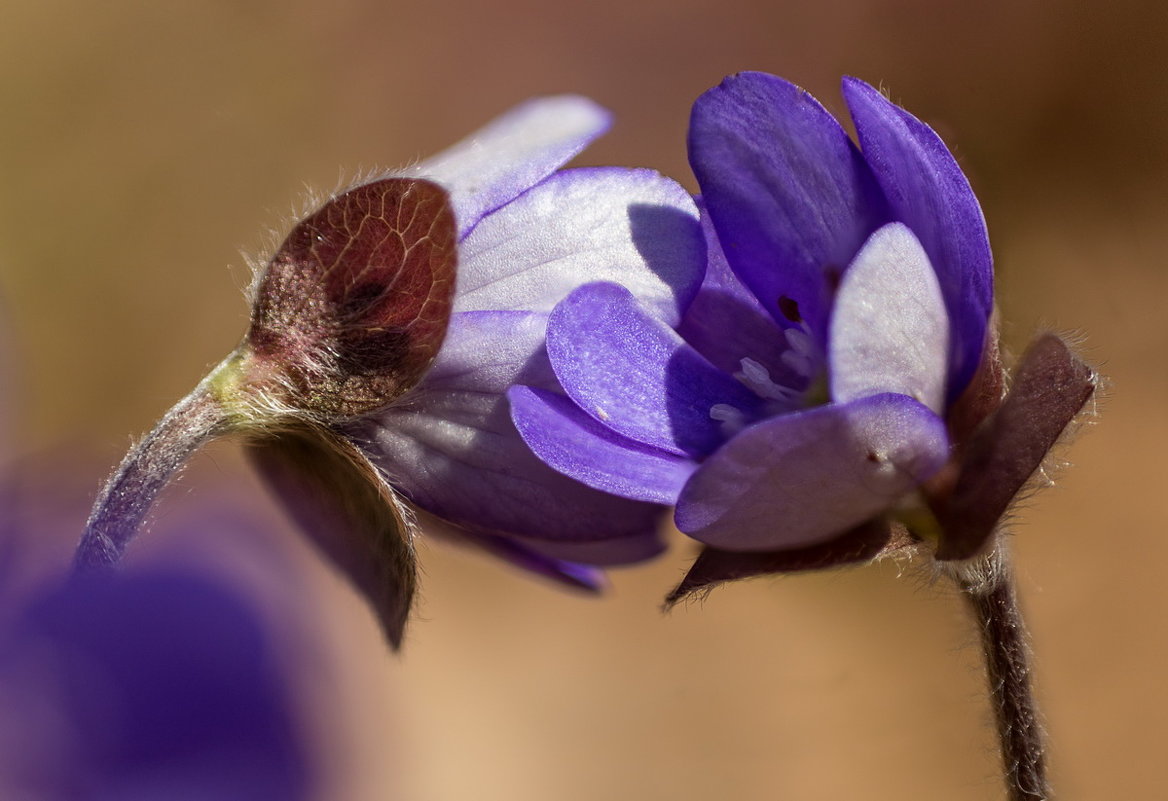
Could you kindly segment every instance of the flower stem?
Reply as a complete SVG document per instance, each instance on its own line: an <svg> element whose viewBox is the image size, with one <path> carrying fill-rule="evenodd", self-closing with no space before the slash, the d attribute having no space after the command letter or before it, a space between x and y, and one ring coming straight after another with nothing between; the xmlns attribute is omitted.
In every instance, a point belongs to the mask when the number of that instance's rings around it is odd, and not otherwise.
<svg viewBox="0 0 1168 801"><path fill-rule="evenodd" d="M955 578L979 625L992 703L996 719L1009 801L1045 801L1051 798L1051 790L1046 777L1045 738L1031 686L1028 637L1016 598L1012 569L1004 540L999 537L995 547L988 555L964 564L956 571Z"/></svg>
<svg viewBox="0 0 1168 801"><path fill-rule="evenodd" d="M172 476L198 447L227 428L229 417L213 386L213 374L167 412L151 432L131 449L104 486L95 503L74 558L74 569L82 571L111 566L118 561L127 545L139 528L158 494Z"/></svg>

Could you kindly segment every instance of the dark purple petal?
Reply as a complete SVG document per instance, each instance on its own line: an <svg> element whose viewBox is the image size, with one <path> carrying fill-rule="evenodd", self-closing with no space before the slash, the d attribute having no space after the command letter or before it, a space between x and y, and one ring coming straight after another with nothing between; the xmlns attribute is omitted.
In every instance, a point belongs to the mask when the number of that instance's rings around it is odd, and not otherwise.
<svg viewBox="0 0 1168 801"><path fill-rule="evenodd" d="M944 410L949 348L949 321L934 271L913 232L898 222L881 227L871 236L843 276L831 318L829 341L830 386L833 400L844 402L890 391L912 397L940 415Z"/></svg>
<svg viewBox="0 0 1168 801"><path fill-rule="evenodd" d="M696 466L692 461L628 439L615 433L586 414L568 398L555 393L519 386L508 391L512 419L525 442L543 462L556 470L589 486L622 497L667 505L674 505L682 487Z"/></svg>
<svg viewBox="0 0 1168 801"><path fill-rule="evenodd" d="M636 535L589 542L522 540L525 546L547 556L580 563L604 566L620 566L634 564L651 559L659 555L666 549L667 544L656 527Z"/></svg>
<svg viewBox="0 0 1168 801"><path fill-rule="evenodd" d="M877 557L890 542L892 534L890 523L879 519L866 522L823 543L802 548L772 551L737 552L704 547L684 578L665 599L666 609L694 593L707 592L721 583L766 575L792 573L834 568L869 561Z"/></svg>
<svg viewBox="0 0 1168 801"><path fill-rule="evenodd" d="M865 162L841 126L815 99L798 87L768 74L748 72L732 76L701 96L694 104L689 133L690 161L730 265L780 324L789 325L795 316L806 321L817 336L825 332L833 285L868 235L886 219L882 198Z"/></svg>
<svg viewBox="0 0 1168 801"><path fill-rule="evenodd" d="M1039 467L1064 430L1094 393L1097 379L1092 369L1076 357L1059 337L1049 334L1038 338L1022 356L1010 391L1001 405L976 432L964 452L956 484L951 495L933 504L945 534L936 556L942 560L970 558L978 553L988 541L999 521L1030 477Z"/></svg>
<svg viewBox="0 0 1168 801"><path fill-rule="evenodd" d="M412 502L439 517L473 531L513 534L540 540L596 541L637 535L654 529L660 507L615 497L587 487L547 467L529 450L511 421L504 391L517 382L547 388L557 388L541 349L545 315L516 312L471 312L453 315L448 337L434 369L416 390L394 406L349 432L384 471L391 484Z"/></svg>
<svg viewBox="0 0 1168 801"><path fill-rule="evenodd" d="M488 215L461 245L457 311L510 309L548 312L574 289L587 282L608 280L624 285L665 321L675 325L700 284L705 267L705 249L694 202L680 185L652 171L615 168L587 168L559 172L514 201Z"/></svg>
<svg viewBox="0 0 1168 801"><path fill-rule="evenodd" d="M797 548L820 544L881 513L939 469L948 458L948 442L943 421L925 407L904 395L886 394L772 418L744 430L708 459L683 489L674 518L680 530L702 542L727 550L768 550Z"/></svg>
<svg viewBox="0 0 1168 801"><path fill-rule="evenodd" d="M615 432L629 439L680 456L702 456L712 451L725 439L721 424L710 415L713 406L723 403L742 411L748 419L760 414L761 400L731 376L717 369L687 344L666 323L650 314L626 288L613 284L600 283L583 286L559 305L550 317L547 336L547 351L562 387L585 412Z"/></svg>
<svg viewBox="0 0 1168 801"><path fill-rule="evenodd" d="M557 96L534 99L517 106L450 148L404 171L406 175L428 178L441 184L450 192L458 222L459 236L465 236L485 214L509 202L551 174L609 128L611 115L588 99L576 96Z"/></svg>
<svg viewBox="0 0 1168 801"><path fill-rule="evenodd" d="M706 274L700 289L677 330L685 340L719 369L732 375L742 369L742 360L747 357L764 366L776 382L794 385L805 383L782 362L782 354L789 349L782 330L753 294L730 269L704 206L699 200L702 216L701 221L706 240L708 257Z"/></svg>
<svg viewBox="0 0 1168 801"><path fill-rule="evenodd" d="M455 530L457 541L476 547L515 566L563 585L595 594L602 593L606 583L604 571L594 566L550 557L511 537Z"/></svg>
<svg viewBox="0 0 1168 801"><path fill-rule="evenodd" d="M878 91L858 79L845 78L842 89L856 126L863 152L887 198L894 218L908 225L922 243L936 271L953 324L948 398L951 402L959 396L978 367L992 305L993 285L992 258L983 214L972 189L953 156L932 129L882 96Z"/></svg>

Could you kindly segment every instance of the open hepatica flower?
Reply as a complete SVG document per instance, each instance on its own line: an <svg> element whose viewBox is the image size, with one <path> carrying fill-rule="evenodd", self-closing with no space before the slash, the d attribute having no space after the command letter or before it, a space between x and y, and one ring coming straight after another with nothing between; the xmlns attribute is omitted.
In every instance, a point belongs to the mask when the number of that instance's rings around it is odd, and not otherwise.
<svg viewBox="0 0 1168 801"><path fill-rule="evenodd" d="M763 572L805 569L870 559L889 547L902 522L915 540L932 541L939 559L968 558L982 550L1003 510L1046 452L1032 440L1054 439L1091 393L1091 375L1058 341L1046 343L1019 377L1055 370L1070 389L1070 400L1039 427L994 440L996 458L1010 464L1011 479L976 483L955 457L979 450L967 438L1001 400L1002 379L992 325L992 260L981 209L956 161L933 131L860 80L845 79L844 94L858 132L859 146L810 94L772 75L743 72L701 96L693 108L689 140L691 161L700 186L710 263L702 288L679 326L670 327L623 287L599 282L579 288L554 310L548 330L548 352L565 396L532 386L512 389L513 416L529 444L549 465L587 484L632 499L675 505L678 529L709 545L674 598L718 580ZM985 509L975 526L954 508Z"/></svg>
<svg viewBox="0 0 1168 801"><path fill-rule="evenodd" d="M844 95L858 134L858 147L829 113L803 90L772 75L745 73L728 78L694 104L689 137L690 157L700 188L709 264L702 286L678 326L670 326L622 285L593 282L574 291L551 313L546 348L563 393L532 385L511 388L512 415L525 440L546 463L585 484L626 498L674 505L677 528L707 545L667 603L725 580L868 561L899 548L926 554L953 575L979 621L1011 800L1047 798L1042 735L1030 690L1024 630L1015 600L1000 520L1017 494L1094 391L1096 376L1053 334L1039 337L1018 363L1008 395L993 324L992 261L980 204L953 157L933 131L860 80L844 80Z"/></svg>
<svg viewBox="0 0 1168 801"><path fill-rule="evenodd" d="M548 468L528 451L508 416L504 391L515 381L558 390L544 351L546 320L555 304L586 280L611 280L630 288L665 325L676 324L701 281L705 256L696 207L683 188L651 171L609 168L555 171L609 126L608 114L582 97L558 97L525 103L436 158L337 194L299 222L257 277L250 329L241 344L129 454L99 496L76 558L81 569L115 563L142 522L155 495L193 450L214 435L243 432L259 469L311 537L369 597L392 644L399 644L414 589L412 526L400 496L460 528L466 539L514 562L576 586L598 587L597 565L634 561L660 551L655 526L659 506L590 489Z"/></svg>

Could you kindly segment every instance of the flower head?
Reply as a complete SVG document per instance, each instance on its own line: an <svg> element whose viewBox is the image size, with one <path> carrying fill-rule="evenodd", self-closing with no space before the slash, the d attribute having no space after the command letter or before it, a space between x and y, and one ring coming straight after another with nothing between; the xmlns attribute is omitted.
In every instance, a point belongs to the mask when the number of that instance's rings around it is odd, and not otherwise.
<svg viewBox="0 0 1168 801"><path fill-rule="evenodd" d="M192 451L213 435L243 433L259 468L308 533L371 599L391 643L399 643L414 589L413 524L403 498L453 524L462 538L517 563L576 586L596 589L601 576L590 565L636 561L661 550L655 531L659 506L591 490L547 467L528 450L509 418L504 392L515 381L559 390L544 350L545 323L553 306L587 280L614 280L636 292L656 318L675 325L700 284L705 255L696 206L680 186L650 171L607 168L555 171L608 126L608 114L581 97L558 97L525 103L438 157L338 193L297 224L257 277L250 328L241 344L129 454L96 503L76 560L82 568L114 563L142 521L154 496Z"/></svg>
<svg viewBox="0 0 1168 801"><path fill-rule="evenodd" d="M843 91L858 132L858 147L834 118L805 91L772 75L743 72L703 95L694 105L689 140L691 162L699 183L710 262L701 290L675 328L648 313L631 292L609 283L581 287L554 310L548 330L548 354L567 397L533 387L515 388L511 394L515 423L539 457L571 477L624 497L675 505L678 528L719 551L752 552L770 569L800 569L872 557L890 542L889 519L906 523L914 536L939 537L921 492L952 459L955 445L1000 402L1000 370L992 325L992 264L984 218L967 180L936 133L861 81L846 78ZM967 556L981 547L985 536L958 549ZM740 556L731 571L745 571Z"/></svg>

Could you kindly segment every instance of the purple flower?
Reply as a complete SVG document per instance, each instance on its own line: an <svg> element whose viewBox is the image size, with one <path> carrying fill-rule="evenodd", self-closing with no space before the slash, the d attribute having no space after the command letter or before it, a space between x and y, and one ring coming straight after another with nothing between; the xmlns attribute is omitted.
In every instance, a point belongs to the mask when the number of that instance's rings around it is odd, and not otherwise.
<svg viewBox="0 0 1168 801"><path fill-rule="evenodd" d="M118 574L75 576L5 618L0 628L0 790L6 798L116 800L165 798L258 801L308 798L313 790L305 744L294 720L287 674L251 607L222 584L188 568L154 568Z"/></svg>
<svg viewBox="0 0 1168 801"><path fill-rule="evenodd" d="M887 525L873 532L868 522L892 516L927 536L918 490L949 462L955 409L973 379L980 394L996 374L996 361L987 359L992 303L992 262L983 215L964 175L936 133L863 82L846 78L842 89L858 133L858 147L834 118L808 93L772 75L746 72L729 78L695 102L688 147L700 188L710 265L699 293L676 328L654 314L628 289L603 282L581 287L554 310L548 329L548 353L565 395L534 385L511 390L513 417L525 440L548 465L586 484L630 499L674 505L680 530L720 550L797 554L800 566L844 561L846 552L869 558L889 541Z"/></svg>
<svg viewBox="0 0 1168 801"><path fill-rule="evenodd" d="M433 365L418 385L390 407L346 429L411 503L459 527L468 540L520 564L579 585L595 586L598 574L573 562L603 565L636 561L661 551L656 529L660 506L640 500L627 500L587 487L547 467L529 451L511 421L504 392L516 382L559 393L543 345L551 309L574 289L588 281L613 281L637 295L649 317L676 326L700 283L705 255L696 206L681 186L649 170L614 168L556 170L609 127L609 115L583 97L557 97L526 102L451 149L412 168L408 175L434 181L449 191L458 226L459 271L456 297L446 339Z"/></svg>

